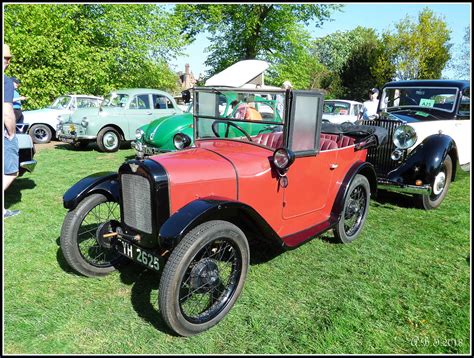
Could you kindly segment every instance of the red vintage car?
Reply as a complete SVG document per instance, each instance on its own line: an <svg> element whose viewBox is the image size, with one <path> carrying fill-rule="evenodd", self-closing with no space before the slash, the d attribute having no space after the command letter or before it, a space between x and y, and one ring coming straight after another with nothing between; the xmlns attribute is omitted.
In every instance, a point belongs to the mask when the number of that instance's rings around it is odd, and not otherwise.
<svg viewBox="0 0 474 358"><path fill-rule="evenodd" d="M126 262L135 261L162 273L159 290L159 308L164 319L171 329L184 337L197 334L218 323L233 306L243 287L249 265L250 252L248 238L252 236L287 249L295 248L310 239L330 229L341 242L348 243L360 236L368 212L370 195L376 190L377 179L372 165L366 161L367 147L378 144L383 137L373 132L374 127L352 125L346 129L330 128L322 133L323 94L314 91L253 90L231 89L250 108L255 105L255 95L279 101L283 122L265 121L263 114L259 120L220 117L218 97L230 89L206 87L194 89L194 144L183 134L175 134L175 145L180 151L125 162L116 173L98 173L82 179L64 194L64 207L69 210L63 223L60 242L65 259L72 268L85 276L99 276L107 274ZM259 126L258 135L248 135L247 126Z"/></svg>

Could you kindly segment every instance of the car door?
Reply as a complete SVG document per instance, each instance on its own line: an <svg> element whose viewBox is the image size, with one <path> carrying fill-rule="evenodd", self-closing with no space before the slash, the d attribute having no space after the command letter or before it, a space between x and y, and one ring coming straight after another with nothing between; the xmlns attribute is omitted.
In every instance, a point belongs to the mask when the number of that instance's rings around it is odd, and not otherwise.
<svg viewBox="0 0 474 358"><path fill-rule="evenodd" d="M457 116L455 120L454 127L454 138L458 149L459 161L460 165L464 165L471 162L471 145L472 139L471 126L470 107L471 103L470 98L470 88L464 90L460 96L460 100L458 105Z"/></svg>
<svg viewBox="0 0 474 358"><path fill-rule="evenodd" d="M124 117L126 121L124 132L127 140L131 140L135 138L135 130L144 125L149 123L154 118L153 114L151 101L152 99L151 94L147 93L145 94L137 94L131 97L128 106L125 110L125 114Z"/></svg>
<svg viewBox="0 0 474 358"><path fill-rule="evenodd" d="M283 218L287 220L314 213L323 210L327 205L327 195L332 183L333 167L337 160L337 150L320 152L320 128L322 120L323 96L317 92L301 91L295 91L291 112L288 146L295 154L295 160L287 172L288 186L284 189Z"/></svg>

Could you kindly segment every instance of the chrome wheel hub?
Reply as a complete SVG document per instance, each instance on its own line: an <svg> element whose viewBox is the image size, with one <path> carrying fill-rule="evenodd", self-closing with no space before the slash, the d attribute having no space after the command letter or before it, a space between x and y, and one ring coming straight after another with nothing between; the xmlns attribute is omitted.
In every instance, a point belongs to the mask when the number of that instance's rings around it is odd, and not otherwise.
<svg viewBox="0 0 474 358"><path fill-rule="evenodd" d="M440 172L435 178L433 188L433 192L435 195L439 195L443 190L446 183L446 175L444 172Z"/></svg>

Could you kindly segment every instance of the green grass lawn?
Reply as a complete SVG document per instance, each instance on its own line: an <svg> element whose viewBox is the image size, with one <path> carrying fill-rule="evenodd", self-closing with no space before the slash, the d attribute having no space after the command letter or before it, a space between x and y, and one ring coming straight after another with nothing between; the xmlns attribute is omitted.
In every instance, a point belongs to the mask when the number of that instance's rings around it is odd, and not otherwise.
<svg viewBox="0 0 474 358"><path fill-rule="evenodd" d="M91 173L108 170L116 171L121 163L135 154L129 148L112 154L100 153L92 148L85 151L74 151L65 145L39 150L36 156L38 164L34 172L16 180L5 194L6 208L21 210L21 214L4 221L4 354L235 354L294 353L324 354L365 353L470 353L470 174L460 171L440 209L429 212L414 208L410 197L385 194L372 201L366 225L359 239L350 245L334 244L331 231L294 250L257 260L252 264L242 293L235 306L221 323L198 336L183 338L170 333L160 315L157 304L159 276L134 263L101 279L85 278L74 273L65 262L59 249L59 234L66 211L62 205L62 195L74 183ZM251 256L262 257L255 249Z"/></svg>

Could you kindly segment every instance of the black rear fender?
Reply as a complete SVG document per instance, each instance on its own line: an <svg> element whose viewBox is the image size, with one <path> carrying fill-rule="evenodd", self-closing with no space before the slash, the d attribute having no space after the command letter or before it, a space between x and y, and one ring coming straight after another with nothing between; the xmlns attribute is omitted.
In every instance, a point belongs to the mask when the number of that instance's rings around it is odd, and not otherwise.
<svg viewBox="0 0 474 358"><path fill-rule="evenodd" d="M371 163L359 161L354 164L347 173L341 185L332 209L331 214L331 222L337 222L341 215L344 208L344 204L348 191L350 185L355 176L358 174L364 175L368 180L370 185L371 195L374 196L377 194L377 178L375 170Z"/></svg>
<svg viewBox="0 0 474 358"><path fill-rule="evenodd" d="M119 202L119 193L118 174L113 172L99 172L101 173L96 173L82 179L75 184L69 189L66 192L63 196L63 204L66 209L74 210L81 201L86 197L94 193L99 193L105 195L110 201Z"/></svg>

